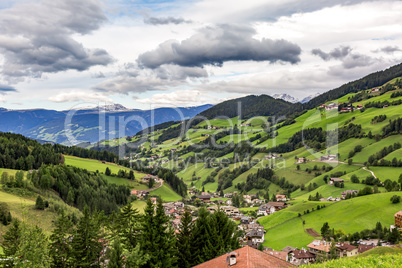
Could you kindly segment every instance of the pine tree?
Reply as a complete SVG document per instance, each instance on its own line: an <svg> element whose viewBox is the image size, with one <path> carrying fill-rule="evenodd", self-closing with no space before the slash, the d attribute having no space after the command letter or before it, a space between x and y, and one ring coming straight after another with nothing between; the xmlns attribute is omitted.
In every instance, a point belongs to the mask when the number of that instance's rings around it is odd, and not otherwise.
<svg viewBox="0 0 402 268"><path fill-rule="evenodd" d="M208 218L209 212L204 208L199 208L199 215L197 219L192 232L192 236L190 241L191 245L191 254L192 252L191 261L191 266L194 266L200 263L204 262L208 260L205 255L205 251L204 248L210 245L210 241L209 232L207 231L208 227Z"/></svg>
<svg viewBox="0 0 402 268"><path fill-rule="evenodd" d="M179 260L178 261L178 266L186 268L191 267L191 234L193 227L191 214L188 208L186 208L183 216L181 219L180 227L180 231L177 236L177 243Z"/></svg>
<svg viewBox="0 0 402 268"><path fill-rule="evenodd" d="M110 176L111 174L111 170L107 167L105 171L105 175Z"/></svg>
<svg viewBox="0 0 402 268"><path fill-rule="evenodd" d="M39 194L36 200L35 208L40 210L44 210L45 209L45 205L43 200Z"/></svg>
<svg viewBox="0 0 402 268"><path fill-rule="evenodd" d="M83 212L83 216L78 223L77 229L74 235L72 242L72 252L74 264L79 267L91 266L98 263L100 258L100 254L102 250L102 246L99 235L100 229L99 223L94 220L91 216L88 207L86 206Z"/></svg>
<svg viewBox="0 0 402 268"><path fill-rule="evenodd" d="M30 227L25 224L21 224L21 241L19 245L18 249L15 255L20 257L14 260L15 267L29 267L46 268L50 267L51 259L49 253L49 242L47 237L39 227Z"/></svg>
<svg viewBox="0 0 402 268"><path fill-rule="evenodd" d="M147 202L147 206L144 211L145 213L142 225L141 242L141 250L149 255L150 258L145 267L174 267L177 261L177 254L173 232L168 226L169 220L165 214L161 199L159 199L156 209L156 213L154 213L154 207L150 199Z"/></svg>
<svg viewBox="0 0 402 268"><path fill-rule="evenodd" d="M68 219L63 209L60 216L55 222L55 227L51 236L50 237L51 244L50 251L50 255L53 261L52 264L53 267L68 267L71 263L72 248L71 247L70 237L72 233L72 222Z"/></svg>
<svg viewBox="0 0 402 268"><path fill-rule="evenodd" d="M4 234L3 239L3 244L4 252L6 256L14 256L18 249L20 244L22 233L20 225L21 225L20 221L16 219L15 219L12 224L12 225L8 231Z"/></svg>
<svg viewBox="0 0 402 268"><path fill-rule="evenodd" d="M141 216L138 211L138 209L133 208L131 204L128 204L121 209L121 211L117 217L116 223L114 229L116 230L122 244L124 248L130 251L135 248L138 243L139 235L141 229L141 225L140 220L141 220Z"/></svg>
<svg viewBox="0 0 402 268"><path fill-rule="evenodd" d="M119 240L117 239L115 239L113 243L112 249L111 252L110 260L108 264L108 268L117 268L124 267L123 254L123 249Z"/></svg>

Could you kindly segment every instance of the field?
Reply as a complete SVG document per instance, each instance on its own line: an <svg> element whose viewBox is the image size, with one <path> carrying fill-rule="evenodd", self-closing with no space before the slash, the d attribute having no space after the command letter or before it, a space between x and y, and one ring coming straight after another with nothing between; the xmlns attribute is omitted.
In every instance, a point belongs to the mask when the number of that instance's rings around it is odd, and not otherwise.
<svg viewBox="0 0 402 268"><path fill-rule="evenodd" d="M97 170L101 173L104 173L107 167L111 170L112 174L117 174L120 169L124 170L129 173L130 169L128 168L111 163L107 163L103 164L101 161L90 159L81 158L70 156L65 155L65 164L88 170L89 171L96 172ZM134 170L134 174L137 181L131 181L125 178L122 178L111 176L102 175L109 181L107 182L113 183L119 185L128 185L130 188L140 190L148 189L147 186L139 183L138 180L142 178L145 174L135 171Z"/></svg>
<svg viewBox="0 0 402 268"><path fill-rule="evenodd" d="M402 263L402 254L388 254L386 255L371 255L367 257L361 258L354 257L344 258L339 259L330 261L324 263L311 265L310 267L315 268L333 268L356 267L377 267L388 268L401 267Z"/></svg>
<svg viewBox="0 0 402 268"><path fill-rule="evenodd" d="M138 200L137 200L133 202L132 203L132 207L138 209L138 210L141 214L143 213L146 206L146 202Z"/></svg>
<svg viewBox="0 0 402 268"><path fill-rule="evenodd" d="M160 196L164 202L178 201L182 199L182 197L172 190L171 187L166 184L163 185L163 186L151 192L150 193L151 196Z"/></svg>
<svg viewBox="0 0 402 268"><path fill-rule="evenodd" d="M33 226L37 225L43 229L45 233L49 234L52 230L53 226L53 222L59 215L51 209L51 207L43 211L35 209L35 198L22 197L12 194L0 191L0 201L7 203L10 209L12 217L26 222L30 225ZM68 207L68 213L74 212L78 217L81 213L76 208L65 206ZM10 227L0 224L0 234L4 234L4 232Z"/></svg>
<svg viewBox="0 0 402 268"><path fill-rule="evenodd" d="M301 217L297 217L297 213L303 214L310 202L295 205L260 219L259 221L267 231L265 239L264 245L270 247L280 250L288 245L299 248L304 247L315 238L306 233L305 229L311 228L319 232L324 222L328 222L331 228L336 230L341 229L347 233L351 233L375 227L376 222L381 222L384 226L388 226L394 223L394 214L401 209L400 204L392 204L390 201L391 196L395 195L395 192L391 192L358 197L330 204L327 203L325 208L306 214ZM313 207L319 204L324 204L324 202L313 202ZM302 224L305 220L305 225Z"/></svg>

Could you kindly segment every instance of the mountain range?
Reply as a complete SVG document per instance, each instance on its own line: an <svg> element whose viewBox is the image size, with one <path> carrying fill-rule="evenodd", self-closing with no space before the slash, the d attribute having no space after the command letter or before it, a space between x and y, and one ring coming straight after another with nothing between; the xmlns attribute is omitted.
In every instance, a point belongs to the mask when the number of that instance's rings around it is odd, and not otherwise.
<svg viewBox="0 0 402 268"><path fill-rule="evenodd" d="M41 109L23 110L8 110L4 108L0 108L0 132L9 132L21 134L34 139L69 145L85 142L93 143L105 139L110 139L133 135L144 128L154 125L169 121L176 121L190 118L213 106L209 104L195 107L167 108L160 108L152 110L147 110L129 109L119 104L115 104L106 106L90 107L77 110L61 111ZM72 138L67 138L70 132Z"/></svg>
<svg viewBox="0 0 402 268"><path fill-rule="evenodd" d="M276 99L281 99L291 103L298 103L298 102L303 104L308 102L312 99L320 95L320 93L315 93L317 94L310 95L306 97L301 100L294 97L288 94L285 93L281 94L275 94L271 96Z"/></svg>

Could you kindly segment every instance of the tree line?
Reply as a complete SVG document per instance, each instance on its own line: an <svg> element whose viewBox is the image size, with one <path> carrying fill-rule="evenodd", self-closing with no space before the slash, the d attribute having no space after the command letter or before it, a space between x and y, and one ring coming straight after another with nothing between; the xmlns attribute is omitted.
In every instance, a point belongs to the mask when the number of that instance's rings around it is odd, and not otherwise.
<svg viewBox="0 0 402 268"><path fill-rule="evenodd" d="M181 220L178 232L174 233L169 219L165 214L161 199L156 206L149 200L142 216L131 204L124 206L120 212L107 217L101 212L90 213L90 208L84 207L83 215L75 225L62 211L59 217L54 223L54 228L49 238L40 228L30 226L15 219L5 235L2 244L4 248L3 265L12 264L18 267L23 267L27 262L33 267L164 267L191 267L216 257L232 250L239 248L239 232L235 224L220 210L211 214L204 208L200 208L196 222L192 220L191 212L186 208Z"/></svg>

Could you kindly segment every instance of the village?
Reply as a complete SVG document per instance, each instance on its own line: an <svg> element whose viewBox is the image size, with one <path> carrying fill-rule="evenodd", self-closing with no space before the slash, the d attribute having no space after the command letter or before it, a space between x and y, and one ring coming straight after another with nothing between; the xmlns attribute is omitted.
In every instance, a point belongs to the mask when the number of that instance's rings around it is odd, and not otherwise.
<svg viewBox="0 0 402 268"><path fill-rule="evenodd" d="M289 245L282 249L274 249L262 245L267 240L265 227L257 221L262 217L271 215L292 205L286 195L280 194L274 195L273 200L267 202L256 194L241 195L237 192L221 194L217 192L213 193L200 191L192 187L188 192L190 197L181 201L163 203L165 213L170 219L172 227L175 233L179 233L181 218L187 208L191 213L193 222L197 221L198 209L204 206L209 212L213 213L219 210L223 212L233 221L238 225L238 228L243 234L239 241L244 247L236 251L243 250L246 254L250 254L254 251L264 252L275 259L266 259L266 255L259 255L259 253L254 252L253 256L261 258L261 262L274 263L279 267L288 267L304 265L315 263L321 259L326 259L335 254L336 258L344 258L358 255L379 246L392 246L392 243L378 239L360 239L351 243L350 241L338 242L327 241L324 239L320 240L316 238L319 234L313 235L311 242L304 248L299 248ZM143 183L149 183L149 180L154 180L155 184L155 188L139 191L134 189L131 193L141 200L145 200L150 199L155 206L159 197L149 195L150 191L163 185L163 180L154 175L147 175L142 178ZM357 195L358 190L346 190L342 192L340 197L322 198L318 201L329 202L327 201L338 202ZM395 224L390 226L390 230L397 229L402 230L402 210L395 213ZM329 178L328 185L334 186L344 182L343 179L335 178ZM236 259L239 255L237 251L226 254L229 260L231 257L233 262L236 263ZM199 265L196 267L208 267L213 261L218 262L222 256ZM240 211L245 208L256 208L246 214ZM337 156L326 156L323 160L335 159ZM241 199L240 204L234 205L234 199ZM270 155L266 158L279 157L276 155ZM284 262L275 262L276 258ZM298 159L298 161L305 161L305 159Z"/></svg>

